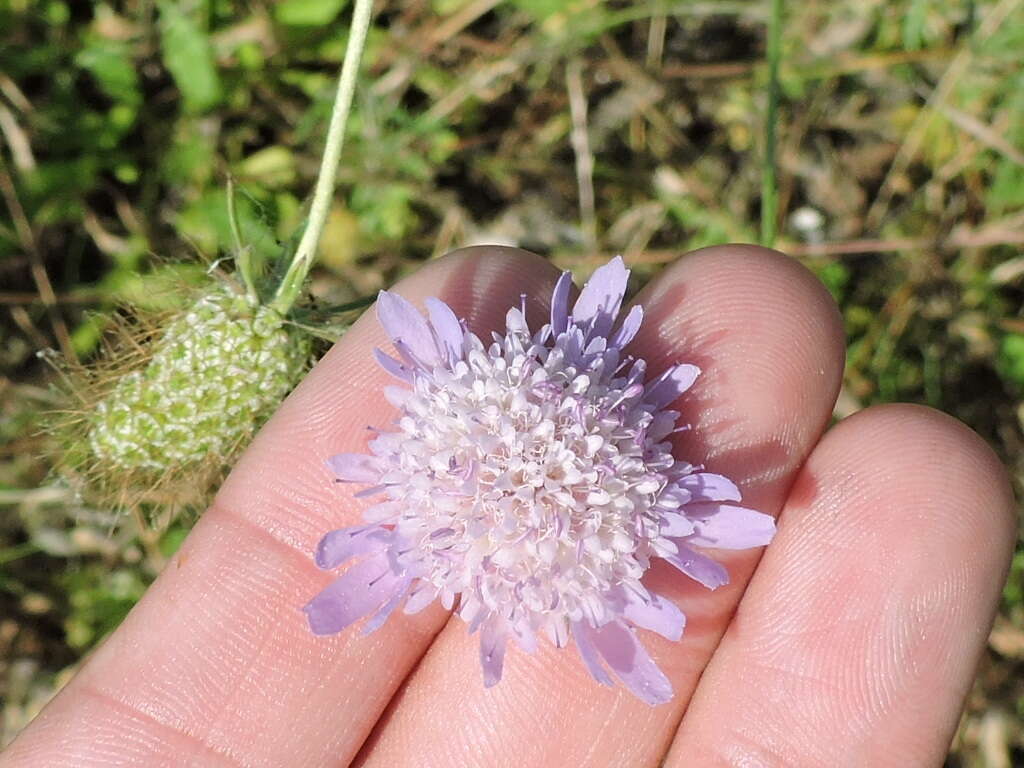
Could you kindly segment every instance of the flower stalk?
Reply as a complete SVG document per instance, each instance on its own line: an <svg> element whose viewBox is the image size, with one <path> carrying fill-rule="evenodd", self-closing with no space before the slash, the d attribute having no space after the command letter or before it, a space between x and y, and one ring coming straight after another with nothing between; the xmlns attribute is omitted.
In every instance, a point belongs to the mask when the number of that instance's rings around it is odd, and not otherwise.
<svg viewBox="0 0 1024 768"><path fill-rule="evenodd" d="M345 128L350 111L360 63L372 14L373 0L356 0L354 8L350 35L344 58L320 169L306 227L287 271L271 303L271 307L283 316L291 309L297 299L313 261L329 214L344 138Z"/></svg>

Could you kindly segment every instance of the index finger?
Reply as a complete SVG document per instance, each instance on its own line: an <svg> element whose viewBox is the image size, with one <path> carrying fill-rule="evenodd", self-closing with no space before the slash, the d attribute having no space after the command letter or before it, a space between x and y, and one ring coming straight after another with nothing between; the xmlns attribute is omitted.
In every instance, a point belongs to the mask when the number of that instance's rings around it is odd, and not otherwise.
<svg viewBox="0 0 1024 768"><path fill-rule="evenodd" d="M374 318L364 316L322 359L259 434L172 562L125 621L59 696L35 720L0 758L0 765L74 766L200 762L204 765L313 765L346 762L355 754L395 690L444 623L447 614L436 607L415 616L395 617L369 639L349 632L325 639L312 636L300 608L334 577L316 569L310 556L324 532L358 522L360 502L339 491L323 462L333 454L362 448L367 424L383 423L391 411L381 392L388 376L372 361L372 348L386 342ZM517 302L520 294L547 297L558 272L540 257L513 248L483 247L462 250L427 266L394 289L416 304L433 295L444 300L478 333L502 327L505 309Z"/></svg>

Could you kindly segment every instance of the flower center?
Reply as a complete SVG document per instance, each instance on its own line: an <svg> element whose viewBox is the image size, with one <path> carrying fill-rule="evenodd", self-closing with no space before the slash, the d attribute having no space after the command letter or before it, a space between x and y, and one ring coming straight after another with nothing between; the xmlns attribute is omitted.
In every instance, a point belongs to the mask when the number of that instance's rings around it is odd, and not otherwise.
<svg viewBox="0 0 1024 768"><path fill-rule="evenodd" d="M511 333L488 350L473 350L450 370L440 367L417 379L400 420L403 478L392 478L407 504L397 528L403 537L415 543L416 571L436 586L513 620L523 611L547 618L604 620L605 594L614 585L637 583L656 552L651 542L659 536L660 512L654 509L667 478L662 472L674 466L669 444L649 437L655 416L634 377L617 376L618 351L599 349L575 356L559 341L554 347L533 343L526 333Z"/></svg>

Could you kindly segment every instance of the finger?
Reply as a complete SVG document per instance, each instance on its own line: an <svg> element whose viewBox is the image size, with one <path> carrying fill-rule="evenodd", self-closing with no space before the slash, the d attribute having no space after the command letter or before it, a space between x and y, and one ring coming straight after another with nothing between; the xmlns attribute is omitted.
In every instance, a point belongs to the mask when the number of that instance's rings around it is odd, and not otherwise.
<svg viewBox="0 0 1024 768"><path fill-rule="evenodd" d="M841 423L818 446L804 467L783 512L782 525L743 598L737 615L705 673L666 763L669 768L698 765L941 765L992 621L1016 535L1014 507L1005 473L989 448L963 425L940 413L911 405L872 408Z"/></svg>
<svg viewBox="0 0 1024 768"><path fill-rule="evenodd" d="M258 436L178 554L131 615L59 697L14 744L1 761L7 765L86 766L121 762L116 744L130 745L135 764L158 765L166 754L201 764L315 765L344 763L357 749L394 690L446 619L439 608L414 617L396 616L370 638L351 631L329 638L312 636L301 607L336 576L316 570L311 554L324 532L359 522L359 506L348 489L337 486L323 464L334 453L364 450L367 424L387 424L395 414L381 393L389 377L373 362L372 348L386 343L376 319L369 312L344 336L296 389ZM520 250L495 247L468 249L433 263L399 284L396 291L417 302L434 295L446 301L479 333L503 326L504 311L523 293L545 297L557 275L546 261Z"/></svg>
<svg viewBox="0 0 1024 768"><path fill-rule="evenodd" d="M675 405L695 428L680 438L675 455L737 480L750 506L771 513L778 509L794 473L819 436L829 416L842 372L843 338L834 304L819 283L800 266L775 251L730 245L694 253L666 271L637 300L647 308L645 323L630 352L648 359L655 373L677 362L695 362L704 372L695 387ZM676 644L643 631L640 638L676 688L672 702L652 709L621 687L607 688L594 683L573 649L555 650L545 642L533 656L510 649L502 681L484 690L479 669L477 644L460 621L450 621L399 694L364 752L366 766L410 764L437 766L474 761L473 755L486 755L487 766L567 766L656 765L665 750L697 680L729 619L759 552L745 552L723 559L734 582L712 593L668 567L652 569L645 583L679 605L687 615L686 635Z"/></svg>

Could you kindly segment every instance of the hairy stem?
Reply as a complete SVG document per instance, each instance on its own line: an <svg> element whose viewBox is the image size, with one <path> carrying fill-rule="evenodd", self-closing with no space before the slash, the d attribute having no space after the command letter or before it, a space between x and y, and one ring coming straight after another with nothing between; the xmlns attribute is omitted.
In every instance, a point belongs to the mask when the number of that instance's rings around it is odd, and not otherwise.
<svg viewBox="0 0 1024 768"><path fill-rule="evenodd" d="M306 227L287 271L271 303L271 307L283 315L289 311L298 297L315 256L331 205L344 137L345 127L350 110L358 73L360 61L371 19L373 0L355 0L349 39L340 75L321 165Z"/></svg>

